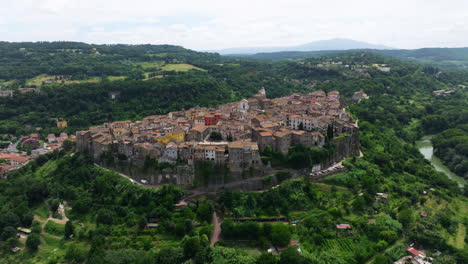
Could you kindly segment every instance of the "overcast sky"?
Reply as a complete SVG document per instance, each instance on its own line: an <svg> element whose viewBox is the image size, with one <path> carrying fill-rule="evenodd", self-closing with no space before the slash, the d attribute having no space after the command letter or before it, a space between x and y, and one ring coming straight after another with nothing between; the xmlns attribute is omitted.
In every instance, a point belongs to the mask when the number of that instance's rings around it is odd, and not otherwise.
<svg viewBox="0 0 468 264"><path fill-rule="evenodd" d="M167 44L174 44L197 50L219 49L232 47L271 46L281 46L302 44L313 41L335 38L347 38L399 48L444 47L460 47L468 46L468 0L462 0L331 0L203 0L8 0L0 0L0 41L54 41L58 40L81 41L90 43Z"/></svg>

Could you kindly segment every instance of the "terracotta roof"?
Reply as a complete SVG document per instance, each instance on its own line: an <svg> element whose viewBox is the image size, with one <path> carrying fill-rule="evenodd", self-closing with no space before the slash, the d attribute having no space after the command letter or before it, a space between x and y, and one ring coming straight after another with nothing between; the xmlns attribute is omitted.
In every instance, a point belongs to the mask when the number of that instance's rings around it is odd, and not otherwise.
<svg viewBox="0 0 468 264"><path fill-rule="evenodd" d="M410 248L406 248L408 249L406 250L414 256L418 256L422 258L424 258L427 256L424 253L412 247L408 247Z"/></svg>
<svg viewBox="0 0 468 264"><path fill-rule="evenodd" d="M266 132L260 132L259 135L262 136L272 136L273 134L273 133L269 131L264 131Z"/></svg>
<svg viewBox="0 0 468 264"><path fill-rule="evenodd" d="M207 127L203 124L198 124L200 125L195 125L197 126L191 127L193 128L191 129L199 132L203 132Z"/></svg>
<svg viewBox="0 0 468 264"><path fill-rule="evenodd" d="M297 135L304 135L302 134L306 133L306 131L300 130L292 130L291 133Z"/></svg>
<svg viewBox="0 0 468 264"><path fill-rule="evenodd" d="M289 132L287 131L276 131L274 134L275 137L283 137L289 135Z"/></svg>
<svg viewBox="0 0 468 264"><path fill-rule="evenodd" d="M6 164L4 164L0 163L0 172L3 171L7 171L15 167L14 165Z"/></svg>
<svg viewBox="0 0 468 264"><path fill-rule="evenodd" d="M271 122L273 123L268 123L260 125L262 128L269 128L278 126L278 124L276 123Z"/></svg>
<svg viewBox="0 0 468 264"><path fill-rule="evenodd" d="M339 224L335 226L337 227L335 228L340 229L351 229L351 226L348 224Z"/></svg>
<svg viewBox="0 0 468 264"><path fill-rule="evenodd" d="M2 154L4 155L0 155L0 159L8 160L18 162L23 163L29 160L29 158L18 154Z"/></svg>

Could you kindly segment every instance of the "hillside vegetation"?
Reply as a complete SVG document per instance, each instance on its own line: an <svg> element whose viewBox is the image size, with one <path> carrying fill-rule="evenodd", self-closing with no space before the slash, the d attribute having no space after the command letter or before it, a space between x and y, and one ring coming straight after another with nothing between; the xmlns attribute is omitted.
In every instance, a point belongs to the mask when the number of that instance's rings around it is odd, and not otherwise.
<svg viewBox="0 0 468 264"><path fill-rule="evenodd" d="M225 58L215 54L199 53L172 46L89 45L80 43L0 43L10 60L3 59L3 79L11 81L6 88L17 89L19 82L40 76L69 75L65 69L99 78L97 82L40 84L40 92L19 94L0 99L0 134L19 134L32 132L24 126L42 127L43 134L56 130L53 118L69 120L68 133L107 121L132 119L195 106L215 105L248 97L264 85L269 98L298 92L338 90L345 98L362 89L371 97L346 107L359 124L362 155L344 160L347 171L316 182L309 178L288 179L288 172L282 172L283 182L259 192L227 191L198 196L183 207L175 207L188 191L172 185L146 187L134 184L117 173L97 167L90 158L81 153L75 153L71 147L42 156L0 181L0 263L171 263L245 263L390 264L408 254L406 249L410 244L434 258L433 264L468 264L468 251L466 233L468 222L467 189L461 189L443 174L436 171L414 146L413 142L425 134L442 133L433 137L438 156L454 152L445 162L463 164L467 104L465 87L468 83L464 72L420 65L363 51L335 53L299 61L270 62L236 58ZM220 216L221 239L210 247L210 237L217 228L213 212ZM158 67L172 65L187 69L189 64L204 70L162 72ZM267 249L271 247L282 249L291 243L295 244L276 255L268 254ZM449 96L437 96L432 92L441 89L455 91ZM280 220L274 223L247 221L267 217ZM17 238L18 227L25 232L30 230L29 236ZM336 229L339 224L349 224L348 230ZM108 94L113 91L121 92L114 100ZM125 76L125 80L112 80L110 76ZM384 63L391 71L378 70ZM34 63L43 58L47 66ZM16 247L21 249L15 253L10 250Z"/></svg>

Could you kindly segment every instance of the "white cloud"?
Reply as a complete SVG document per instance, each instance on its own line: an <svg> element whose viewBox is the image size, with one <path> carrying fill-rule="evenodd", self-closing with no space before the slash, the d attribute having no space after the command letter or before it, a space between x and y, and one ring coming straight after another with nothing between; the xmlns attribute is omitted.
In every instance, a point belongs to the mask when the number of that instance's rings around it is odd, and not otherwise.
<svg viewBox="0 0 468 264"><path fill-rule="evenodd" d="M468 1L458 0L415 0L411 1L403 0L386 1L368 0L275 0L240 0L234 1L194 0L163 1L141 0L16 0L0 6L0 29L2 40L11 41L70 40L98 43L162 43L175 44L196 49L211 49L242 46L276 46L300 44L316 40L343 37L403 48L414 48L426 46L468 46Z"/></svg>

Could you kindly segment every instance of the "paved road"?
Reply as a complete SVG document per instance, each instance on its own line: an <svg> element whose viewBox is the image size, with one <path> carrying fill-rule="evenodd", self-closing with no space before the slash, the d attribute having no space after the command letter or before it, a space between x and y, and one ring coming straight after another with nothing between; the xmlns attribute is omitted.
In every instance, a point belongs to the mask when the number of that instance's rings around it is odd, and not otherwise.
<svg viewBox="0 0 468 264"><path fill-rule="evenodd" d="M219 241L220 236L221 232L221 223L219 218L216 213L215 211L213 214L213 227L214 225L213 232L211 238L210 248L211 247L213 247L217 241Z"/></svg>

